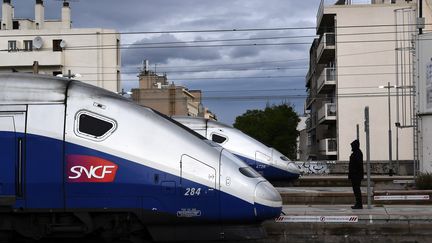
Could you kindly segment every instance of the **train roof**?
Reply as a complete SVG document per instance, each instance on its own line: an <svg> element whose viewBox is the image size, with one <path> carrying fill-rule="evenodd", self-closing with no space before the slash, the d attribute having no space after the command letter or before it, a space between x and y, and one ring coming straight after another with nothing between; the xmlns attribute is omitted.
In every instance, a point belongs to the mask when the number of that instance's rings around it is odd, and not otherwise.
<svg viewBox="0 0 432 243"><path fill-rule="evenodd" d="M172 118L180 122L193 129L197 129L216 128L233 128L230 126L216 121L201 117L181 116L173 116Z"/></svg>
<svg viewBox="0 0 432 243"><path fill-rule="evenodd" d="M68 84L71 80L51 76L15 73L4 73L0 75L0 104L18 104L41 103L64 103L66 98L66 92Z"/></svg>
<svg viewBox="0 0 432 243"><path fill-rule="evenodd" d="M26 104L65 103L68 94L68 90L78 86L85 87L78 92L82 92L94 95L108 97L125 100L127 99L119 95L101 88L84 83L80 81L57 77L46 75L39 75L20 73L4 73L0 75L0 104L17 104L15 105Z"/></svg>

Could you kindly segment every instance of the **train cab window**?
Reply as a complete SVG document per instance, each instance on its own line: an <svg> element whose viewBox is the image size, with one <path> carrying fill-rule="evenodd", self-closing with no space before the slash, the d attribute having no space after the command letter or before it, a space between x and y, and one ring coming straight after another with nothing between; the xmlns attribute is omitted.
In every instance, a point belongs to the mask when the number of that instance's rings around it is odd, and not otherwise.
<svg viewBox="0 0 432 243"><path fill-rule="evenodd" d="M291 161L285 156L280 156L280 158L284 161Z"/></svg>
<svg viewBox="0 0 432 243"><path fill-rule="evenodd" d="M213 142L219 143L220 144L224 143L227 139L226 137L216 134L212 134L211 138Z"/></svg>
<svg viewBox="0 0 432 243"><path fill-rule="evenodd" d="M246 177L255 178L261 177L261 175L253 169L250 167L240 167L239 170L242 174L246 176Z"/></svg>
<svg viewBox="0 0 432 243"><path fill-rule="evenodd" d="M77 118L75 122L75 130L78 136L82 136L88 138L101 141L113 133L116 128L116 122L111 119L92 113L86 111L82 111L77 114Z"/></svg>

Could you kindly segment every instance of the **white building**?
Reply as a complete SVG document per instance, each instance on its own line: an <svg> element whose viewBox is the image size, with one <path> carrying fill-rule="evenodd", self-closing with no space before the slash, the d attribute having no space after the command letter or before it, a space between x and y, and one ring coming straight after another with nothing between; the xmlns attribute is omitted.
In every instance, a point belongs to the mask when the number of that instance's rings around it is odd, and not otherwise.
<svg viewBox="0 0 432 243"><path fill-rule="evenodd" d="M299 133L299 134L297 138L297 157L296 159L301 161L305 161L308 159L307 156L307 139L306 120L309 118L306 116L299 116L300 120L297 126L297 130Z"/></svg>
<svg viewBox="0 0 432 243"><path fill-rule="evenodd" d="M413 160L414 156L413 121L415 116L413 102L414 98L412 64L413 41L417 32L417 1L387 0L376 0L366 4L354 4L355 1L345 1L339 0L327 5L328 1L322 1L317 16L317 34L319 38L315 39L310 49L310 63L306 83L309 94L305 106L311 117L307 122L309 154L312 159L327 159L348 161L351 151L350 144L357 136L358 131L361 147L365 153L364 108L369 105L370 113L370 134L371 160L386 161L390 159L390 147L392 160ZM430 23L430 8L425 5L424 12L426 22ZM378 87L390 85L390 102L391 116L388 111L389 102L388 89ZM389 143L389 129L392 135Z"/></svg>
<svg viewBox="0 0 432 243"><path fill-rule="evenodd" d="M0 27L0 72L37 72L41 74L66 76L70 72L77 79L117 93L120 89L120 69L121 65L119 48L120 36L116 30L96 28L71 28L71 11L68 1L64 2L61 11L61 20L45 20L43 0L35 0L35 20L14 18L14 8L10 0L3 0L2 9L2 17ZM39 64L34 66L35 61Z"/></svg>
<svg viewBox="0 0 432 243"><path fill-rule="evenodd" d="M418 51L416 70L418 70L418 108L419 130L419 171L432 173L432 33L428 33L420 36L417 42L417 53Z"/></svg>

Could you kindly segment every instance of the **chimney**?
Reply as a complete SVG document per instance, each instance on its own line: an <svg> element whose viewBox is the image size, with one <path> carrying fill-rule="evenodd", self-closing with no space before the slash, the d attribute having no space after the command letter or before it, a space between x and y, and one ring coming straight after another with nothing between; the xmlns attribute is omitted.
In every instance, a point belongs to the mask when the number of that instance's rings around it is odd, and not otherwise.
<svg viewBox="0 0 432 243"><path fill-rule="evenodd" d="M149 71L149 60L145 59L144 62L144 70L147 74Z"/></svg>
<svg viewBox="0 0 432 243"><path fill-rule="evenodd" d="M63 6L61 11L61 15L62 27L64 29L70 29L71 27L71 10L69 4L69 2L65 1L64 3L63 1Z"/></svg>
<svg viewBox="0 0 432 243"><path fill-rule="evenodd" d="M43 0L36 0L35 11L35 19L36 29L43 29L44 23L44 9Z"/></svg>
<svg viewBox="0 0 432 243"><path fill-rule="evenodd" d="M13 7L11 4L11 0L3 0L2 9L2 20L1 25L2 23L1 29L4 30L11 30L13 27Z"/></svg>

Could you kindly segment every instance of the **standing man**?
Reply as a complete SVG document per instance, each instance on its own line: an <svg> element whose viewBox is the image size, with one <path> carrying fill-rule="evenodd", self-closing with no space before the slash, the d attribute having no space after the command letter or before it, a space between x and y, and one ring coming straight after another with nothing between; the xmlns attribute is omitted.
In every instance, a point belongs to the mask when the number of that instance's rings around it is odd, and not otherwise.
<svg viewBox="0 0 432 243"><path fill-rule="evenodd" d="M363 156L362 152L360 148L359 140L355 140L351 143L352 153L350 156L349 166L349 170L348 179L352 181L351 182L356 202L354 206L350 207L353 209L361 209L363 208L362 203L362 197L361 190L360 188L362 179L364 179L363 160Z"/></svg>

